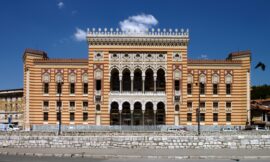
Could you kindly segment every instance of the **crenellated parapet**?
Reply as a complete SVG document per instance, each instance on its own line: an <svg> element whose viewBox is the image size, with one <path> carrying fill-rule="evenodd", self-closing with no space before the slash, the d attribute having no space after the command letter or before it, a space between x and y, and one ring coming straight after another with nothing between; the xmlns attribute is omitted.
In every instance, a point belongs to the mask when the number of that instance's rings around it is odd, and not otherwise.
<svg viewBox="0 0 270 162"><path fill-rule="evenodd" d="M131 46L187 46L189 39L189 30L179 29L172 30L172 29L166 30L168 29L154 29L143 31L125 31L119 30L117 27L114 31L111 27L109 31L107 28L102 29L100 28L99 27L97 31L94 27L92 30L88 29L87 32L87 37L89 45L96 46L110 45Z"/></svg>

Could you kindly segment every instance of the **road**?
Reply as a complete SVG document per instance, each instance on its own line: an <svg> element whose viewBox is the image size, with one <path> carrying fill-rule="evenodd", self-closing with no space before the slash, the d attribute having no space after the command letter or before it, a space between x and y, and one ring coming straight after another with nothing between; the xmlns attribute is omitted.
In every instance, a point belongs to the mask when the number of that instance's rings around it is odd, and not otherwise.
<svg viewBox="0 0 270 162"><path fill-rule="evenodd" d="M0 162L177 162L175 161L180 162L235 162L236 160L191 160L179 160L159 159L141 159L143 158L138 159L134 158L135 159L129 158L131 159L103 159L83 158L76 158L56 157L43 157L25 156L5 155L0 155ZM269 162L269 160L240 160L240 162Z"/></svg>

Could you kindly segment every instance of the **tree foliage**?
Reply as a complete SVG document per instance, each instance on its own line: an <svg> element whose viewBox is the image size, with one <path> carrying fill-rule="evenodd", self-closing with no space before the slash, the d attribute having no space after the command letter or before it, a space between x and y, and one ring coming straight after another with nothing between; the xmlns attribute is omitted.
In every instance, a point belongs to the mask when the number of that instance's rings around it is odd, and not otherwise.
<svg viewBox="0 0 270 162"><path fill-rule="evenodd" d="M270 85L263 85L259 86L253 86L252 89L251 94L251 98L252 100L257 99L263 99L270 98Z"/></svg>

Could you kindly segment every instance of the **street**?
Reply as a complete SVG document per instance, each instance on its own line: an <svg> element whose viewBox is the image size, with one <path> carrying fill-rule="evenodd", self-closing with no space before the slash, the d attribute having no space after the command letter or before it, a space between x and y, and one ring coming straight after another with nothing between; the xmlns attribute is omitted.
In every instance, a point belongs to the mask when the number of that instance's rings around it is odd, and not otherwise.
<svg viewBox="0 0 270 162"><path fill-rule="evenodd" d="M76 158L56 157L43 157L25 156L5 155L0 155L0 162L45 162L176 162L174 161L183 162L231 162L238 161L237 159L227 160L214 160L216 159L210 160L201 159L199 160L196 159L192 160L179 160L159 159L145 159L141 158L119 159L103 159L83 158ZM241 162L269 162L269 160L259 160L256 159L252 160L238 160Z"/></svg>

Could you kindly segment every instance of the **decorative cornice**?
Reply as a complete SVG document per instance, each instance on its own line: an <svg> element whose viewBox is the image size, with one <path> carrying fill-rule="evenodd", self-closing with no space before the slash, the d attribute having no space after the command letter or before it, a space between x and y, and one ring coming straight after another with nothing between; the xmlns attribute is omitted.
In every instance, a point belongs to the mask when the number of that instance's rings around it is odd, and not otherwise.
<svg viewBox="0 0 270 162"><path fill-rule="evenodd" d="M79 65L88 65L88 60L86 59L34 59L34 63L39 64L43 64L58 65L70 65L74 64Z"/></svg>
<svg viewBox="0 0 270 162"><path fill-rule="evenodd" d="M115 32L112 28L108 31L106 27L103 31L100 27L97 32L94 27L91 31L88 28L87 32L87 36L88 42L90 46L116 45L127 46L187 46L189 39L189 30L187 29L188 30L180 29L182 30L175 29L174 31L171 29L168 30L164 29L162 31L159 29L156 30L154 29L143 31L122 31L116 28Z"/></svg>

